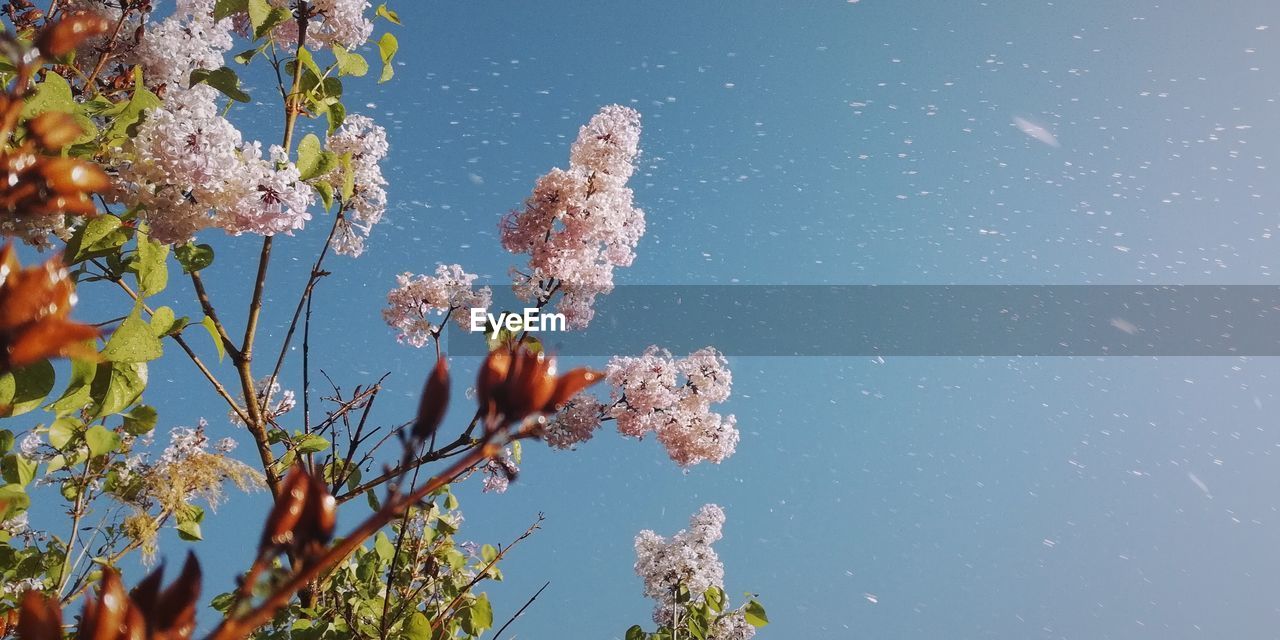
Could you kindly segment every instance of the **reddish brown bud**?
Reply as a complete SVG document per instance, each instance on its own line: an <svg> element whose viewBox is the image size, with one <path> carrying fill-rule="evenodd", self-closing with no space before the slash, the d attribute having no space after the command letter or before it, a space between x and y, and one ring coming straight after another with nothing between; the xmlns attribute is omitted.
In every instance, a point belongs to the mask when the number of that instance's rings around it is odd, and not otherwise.
<svg viewBox="0 0 1280 640"><path fill-rule="evenodd" d="M130 602L124 590L118 574L114 570L105 569L102 577L97 598L90 597L86 600L80 623L78 636L79 640L116 640L124 631Z"/></svg>
<svg viewBox="0 0 1280 640"><path fill-rule="evenodd" d="M24 640L62 640L62 617L58 599L47 597L38 591L30 590L23 594L21 602L19 618L16 625L18 637Z"/></svg>
<svg viewBox="0 0 1280 640"><path fill-rule="evenodd" d="M72 14L44 27L36 37L36 45L43 57L58 58L74 50L88 38L108 32L111 28L111 22L105 18L82 12Z"/></svg>
<svg viewBox="0 0 1280 640"><path fill-rule="evenodd" d="M194 554L189 552L180 575L169 587L159 594L153 611L147 612L148 626L153 637L168 638L176 640L184 640L191 637L196 627L196 610L201 589L202 572Z"/></svg>
<svg viewBox="0 0 1280 640"><path fill-rule="evenodd" d="M547 403L543 408L543 413L551 413L559 410L571 399L584 389L596 383L604 376L600 373L586 368L577 368L566 373L557 380L555 389Z"/></svg>
<svg viewBox="0 0 1280 640"><path fill-rule="evenodd" d="M311 488L308 475L301 466L295 464L284 480L274 506L268 517L260 543L260 552L270 549L277 549L289 545L294 539L294 531L297 527L304 511Z"/></svg>
<svg viewBox="0 0 1280 640"><path fill-rule="evenodd" d="M47 111L37 116L27 123L27 128L35 142L47 151L58 152L84 134L83 128L72 116L66 113L57 111Z"/></svg>
<svg viewBox="0 0 1280 640"><path fill-rule="evenodd" d="M412 429L412 442L419 444L423 443L435 433L443 419L448 405L450 386L450 382L447 359L443 356L438 359L434 368L425 385Z"/></svg>
<svg viewBox="0 0 1280 640"><path fill-rule="evenodd" d="M73 285L66 268L57 256L42 264L24 269L18 262L12 246L8 244L0 253L0 372L24 366L55 355L93 358L97 356L84 342L99 335L93 327L69 321L68 317L75 300Z"/></svg>
<svg viewBox="0 0 1280 640"><path fill-rule="evenodd" d="M73 196L88 192L100 192L110 187L110 181L106 174L95 165L72 158L44 158L37 167L37 172L45 180L47 187L56 193L65 196Z"/></svg>

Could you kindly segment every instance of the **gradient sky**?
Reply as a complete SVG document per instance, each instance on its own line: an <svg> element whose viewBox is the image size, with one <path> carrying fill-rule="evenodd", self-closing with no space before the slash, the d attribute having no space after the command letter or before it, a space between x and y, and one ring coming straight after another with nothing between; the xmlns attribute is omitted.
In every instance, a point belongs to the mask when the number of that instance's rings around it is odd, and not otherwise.
<svg viewBox="0 0 1280 640"><path fill-rule="evenodd" d="M362 259L334 259L318 293L312 351L320 367L348 389L392 371L376 416L389 425L410 415L432 354L398 345L378 315L396 274L457 262L499 287L513 261L497 244L497 223L550 167L564 165L576 130L604 103L629 104L644 113L642 168L632 182L649 224L634 267L616 273L620 284L1079 284L1280 283L1274 271L1280 188L1272 163L1280 141L1280 5L1266 0L1191 2L888 0L789 2L401 2L397 77L391 84L350 83L347 108L373 116L391 132L390 211ZM631 442L606 431L573 453L528 446L523 475L503 496L463 487L464 539L505 543L545 511L545 528L505 561L506 584L488 586L500 623L548 579L552 585L512 628L519 638L619 638L631 623L651 624L630 545L640 528L674 534L704 502L724 505L729 517L721 544L729 593L758 592L773 621L764 638L1265 638L1280 628L1279 494L1277 407L1280 363L1267 358L740 358L731 358L735 393L724 409L737 415L743 442L733 459L681 473L653 441ZM177 353L153 367L149 399L169 427L211 419L211 435L247 441ZM209 593L249 561L266 496L236 497L206 522L198 552L209 568ZM276 244L265 343L277 344L323 229ZM219 260L207 275L219 305L239 309L252 271L253 246L215 237ZM279 123L233 113L251 134L275 141ZM166 293L181 312L200 315L177 284ZM460 360L454 374L469 379L475 361ZM300 386L296 361L285 386ZM86 290L83 310L101 300Z"/></svg>

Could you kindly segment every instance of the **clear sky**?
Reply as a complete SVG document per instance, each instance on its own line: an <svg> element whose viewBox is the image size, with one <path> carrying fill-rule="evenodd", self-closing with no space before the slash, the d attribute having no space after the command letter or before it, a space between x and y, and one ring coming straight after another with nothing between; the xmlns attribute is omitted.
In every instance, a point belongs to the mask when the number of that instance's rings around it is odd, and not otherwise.
<svg viewBox="0 0 1280 640"><path fill-rule="evenodd" d="M649 222L634 267L616 273L620 284L1179 284L1273 284L1280 191L1273 166L1280 143L1280 5L1268 0L1117 2L1113 0L616 2L400 0L398 77L390 85L351 84L348 110L371 115L390 130L390 211L361 259L336 258L318 292L313 355L347 389L392 371L377 416L388 425L409 416L432 354L398 345L378 315L396 273L456 262L500 287L513 260L497 243L497 223L550 167L564 165L576 130L603 104L626 103L644 114L643 159L632 186ZM507 583L488 587L502 621L546 580L552 584L515 626L520 638L616 638L651 612L633 568L632 538L643 527L673 534L705 502L719 503L729 514L720 551L730 594L757 591L770 612L767 638L1261 638L1280 628L1280 575L1276 408L1280 363L1266 358L737 358L730 359L742 444L730 460L681 473L656 445L603 433L573 453L528 446L523 475L503 496L463 488L464 538L505 543L545 511L545 529L506 560ZM206 522L198 552L209 568L210 593L250 560L266 496L236 497ZM149 399L169 427L209 417L213 436L236 435L214 397L196 385L190 364L176 357L154 365ZM265 341L278 341L323 229L276 244ZM217 239L218 259L208 276L216 299L238 307L252 272L250 246ZM275 120L250 124L249 132L275 141ZM469 379L475 362L463 360L455 375Z"/></svg>

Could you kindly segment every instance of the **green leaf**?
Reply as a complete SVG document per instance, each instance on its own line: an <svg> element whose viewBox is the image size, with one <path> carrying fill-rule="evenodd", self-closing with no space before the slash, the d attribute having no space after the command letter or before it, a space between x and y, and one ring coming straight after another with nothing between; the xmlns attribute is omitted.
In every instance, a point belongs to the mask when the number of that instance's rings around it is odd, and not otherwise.
<svg viewBox="0 0 1280 640"><path fill-rule="evenodd" d="M214 260L214 250L209 244L197 244L190 242L183 245L175 247L174 254L184 273L188 274L197 272L211 265Z"/></svg>
<svg viewBox="0 0 1280 640"><path fill-rule="evenodd" d="M712 586L705 591L704 596L705 601L712 611L719 613L724 609L726 597L724 591L718 587Z"/></svg>
<svg viewBox="0 0 1280 640"><path fill-rule="evenodd" d="M385 3L378 5L375 14L376 16L381 17L397 25L401 25L401 23L397 13L389 9Z"/></svg>
<svg viewBox="0 0 1280 640"><path fill-rule="evenodd" d="M255 56L264 50L265 46L264 45L238 53L233 58L236 62L247 66Z"/></svg>
<svg viewBox="0 0 1280 640"><path fill-rule="evenodd" d="M12 417L28 412L38 407L52 390L55 380L54 368L46 359L16 370L0 374L0 417Z"/></svg>
<svg viewBox="0 0 1280 640"><path fill-rule="evenodd" d="M102 354L108 360L118 363L141 363L160 358L163 353L162 343L154 334L149 324L141 318L141 305L140 302L112 334Z"/></svg>
<svg viewBox="0 0 1280 640"><path fill-rule="evenodd" d="M394 70L392 62L398 50L398 42L394 35L390 33L384 33L380 38L378 42L378 48L383 67L378 83L388 82L394 75Z"/></svg>
<svg viewBox="0 0 1280 640"><path fill-rule="evenodd" d="M333 135L344 122L346 114L345 106L340 102L335 102L328 107L325 113L328 124L328 135Z"/></svg>
<svg viewBox="0 0 1280 640"><path fill-rule="evenodd" d="M137 259L134 263L140 291L144 297L150 296L160 292L167 286L168 274L166 261L169 251L168 246L150 239L147 234L140 231L136 234L138 247L137 252Z"/></svg>
<svg viewBox="0 0 1280 640"><path fill-rule="evenodd" d="M146 363L112 362L99 363L89 394L96 404L90 414L94 417L99 417L116 414L137 401L146 387L148 378L148 371Z"/></svg>
<svg viewBox="0 0 1280 640"><path fill-rule="evenodd" d="M7 483L25 486L33 480L38 468L38 462L26 458L15 453L11 453L3 457L3 478Z"/></svg>
<svg viewBox="0 0 1280 640"><path fill-rule="evenodd" d="M176 510L177 522L176 528L181 539L188 541L199 541L203 540L200 526L205 515L205 510L195 505L186 504Z"/></svg>
<svg viewBox="0 0 1280 640"><path fill-rule="evenodd" d="M225 66L215 70L197 69L191 72L189 79L190 86L194 86L200 83L204 83L216 89L233 100L246 103L251 100L251 96L240 88L240 81L235 71Z"/></svg>
<svg viewBox="0 0 1280 640"><path fill-rule="evenodd" d="M72 144L79 144L93 140L96 136L96 127L73 97L71 87L63 77L49 70L45 75L44 81L37 85L33 94L25 100L20 116L24 121L46 112L55 111L71 114L84 132Z"/></svg>
<svg viewBox="0 0 1280 640"><path fill-rule="evenodd" d="M481 549L481 557L484 563L488 564L494 562L498 556L498 551L492 544L484 544Z"/></svg>
<svg viewBox="0 0 1280 640"><path fill-rule="evenodd" d="M30 498L21 487L15 484L7 484L0 487L0 521L6 520L26 510L30 504Z"/></svg>
<svg viewBox="0 0 1280 640"><path fill-rule="evenodd" d="M431 624L424 614L420 611L414 610L405 624L403 633L406 640L430 640L432 633Z"/></svg>
<svg viewBox="0 0 1280 640"><path fill-rule="evenodd" d="M123 416L124 421L123 426L126 432L134 436L141 436L152 431L156 426L158 422L158 412L154 407L147 405L139 404Z"/></svg>
<svg viewBox="0 0 1280 640"><path fill-rule="evenodd" d="M136 128L143 118L146 111L161 106L162 102L157 96L146 88L143 79L142 66L138 65L134 71L134 85L129 101L125 103L119 103L101 114L112 119L106 131L105 142L108 147L122 146L128 139L136 133Z"/></svg>
<svg viewBox="0 0 1280 640"><path fill-rule="evenodd" d="M302 180L308 180L329 171L336 163L336 157L330 152L322 151L320 139L314 134L309 133L300 140L297 151L298 158L296 163ZM324 156L327 152L330 157L326 163Z"/></svg>
<svg viewBox="0 0 1280 640"><path fill-rule="evenodd" d="M225 356L225 346L223 343L212 318L205 316L200 323L208 332L212 339L218 352L219 362L221 362Z"/></svg>
<svg viewBox="0 0 1280 640"><path fill-rule="evenodd" d="M747 622L757 628L766 626L769 622L764 607L757 601L753 599L749 601L744 609L744 615Z"/></svg>
<svg viewBox="0 0 1280 640"><path fill-rule="evenodd" d="M54 421L50 426L48 437L50 445L56 449L63 450L75 435L77 430L76 423L68 419L60 419Z"/></svg>
<svg viewBox="0 0 1280 640"><path fill-rule="evenodd" d="M379 532L376 536L374 545L376 553L381 560L385 562L389 562L394 557L395 553L394 545L392 543L384 532Z"/></svg>
<svg viewBox="0 0 1280 640"><path fill-rule="evenodd" d="M72 359L71 364L70 380L62 395L55 401L49 405L48 409L59 415L78 411L91 402L89 390L97 369L96 363Z"/></svg>
<svg viewBox="0 0 1280 640"><path fill-rule="evenodd" d="M217 0L213 12L213 16L215 20L221 20L237 13L246 12L248 9L248 0Z"/></svg>
<svg viewBox="0 0 1280 640"><path fill-rule="evenodd" d="M93 218L74 232L72 238L68 241L66 254L69 258L69 264L76 264L91 258L115 252L128 240L128 236L122 229L122 221L113 214L101 214Z"/></svg>
<svg viewBox="0 0 1280 640"><path fill-rule="evenodd" d="M247 12L254 30L254 38L259 39L265 36L276 26L294 17L291 10L270 5L267 0L247 0Z"/></svg>
<svg viewBox="0 0 1280 640"><path fill-rule="evenodd" d="M493 625L493 612L486 594L481 593L463 613L460 620L463 631L473 636L477 636Z"/></svg>
<svg viewBox="0 0 1280 640"><path fill-rule="evenodd" d="M12 431L8 429L0 430L0 454L7 453L11 450L15 441L15 437Z"/></svg>
<svg viewBox="0 0 1280 640"><path fill-rule="evenodd" d="M324 451L330 448L330 442L322 436L315 434L308 434L299 439L296 445L296 449L300 454L313 453Z"/></svg>
<svg viewBox="0 0 1280 640"><path fill-rule="evenodd" d="M86 431L85 438L91 457L95 457L113 452L120 442L120 437L114 432L100 425L95 425Z"/></svg>
<svg viewBox="0 0 1280 640"><path fill-rule="evenodd" d="M333 185L327 182L320 181L313 184L313 188L318 192L325 210L327 211L331 210L333 202Z"/></svg>
<svg viewBox="0 0 1280 640"><path fill-rule="evenodd" d="M304 47L298 50L297 55L297 60L303 64L304 68L310 71L317 78L324 75L315 61L313 56L309 50Z"/></svg>
<svg viewBox="0 0 1280 640"><path fill-rule="evenodd" d="M346 152L341 157L341 164L343 172L343 182L341 188L342 200L347 203L353 197L355 187L354 178L354 172L352 164L352 156L351 152Z"/></svg>
<svg viewBox="0 0 1280 640"><path fill-rule="evenodd" d="M340 45L336 44L332 46L332 51L336 59L339 72L340 75L345 75L358 77L362 77L368 73L369 69L368 63L362 55L348 51Z"/></svg>
<svg viewBox="0 0 1280 640"><path fill-rule="evenodd" d="M624 640L645 640L647 634L645 633L640 625L634 625L626 630L624 637Z"/></svg>

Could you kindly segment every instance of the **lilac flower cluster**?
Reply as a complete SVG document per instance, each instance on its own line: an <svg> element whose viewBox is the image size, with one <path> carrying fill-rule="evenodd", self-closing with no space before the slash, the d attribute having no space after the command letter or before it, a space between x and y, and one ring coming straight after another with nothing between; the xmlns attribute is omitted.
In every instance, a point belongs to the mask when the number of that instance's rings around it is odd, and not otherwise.
<svg viewBox="0 0 1280 640"><path fill-rule="evenodd" d="M640 115L635 110L617 105L606 106L581 129L570 151L570 169L555 169L540 178L522 210L512 211L501 223L501 241L508 252L529 254L527 271L513 270L516 293L524 300L546 300L559 291L563 296L555 309L564 315L569 328L586 328L593 316L594 297L612 290L614 266L629 267L635 257L634 250L645 230L644 212L633 205L633 192L626 185L635 168L640 132Z"/></svg>
<svg viewBox="0 0 1280 640"><path fill-rule="evenodd" d="M678 465L688 467L703 461L719 463L733 453L740 438L734 415L723 416L710 410L711 405L723 402L730 396L732 376L724 357L711 346L701 349L682 359L676 359L667 351L652 346L639 357L613 357L605 367L606 380L611 386L610 403L606 405L586 394L578 396L553 418L544 433L544 440L554 448L569 448L590 438L604 419L616 419L618 431L624 435L638 438L652 432Z"/></svg>
<svg viewBox="0 0 1280 640"><path fill-rule="evenodd" d="M661 625L672 625L678 590L682 587L687 589L693 602L700 602L709 587L724 588L724 567L711 545L722 538L725 514L722 508L714 504L707 504L691 517L689 528L681 531L668 539L650 530L641 531L635 538L636 561L633 569L643 579L645 596L655 601L653 620ZM717 640L745 640L754 636L754 629L739 615L727 615L719 620L707 638Z"/></svg>
<svg viewBox="0 0 1280 640"><path fill-rule="evenodd" d="M364 251L364 244L373 226L380 221L387 207L386 181L383 176L379 164L387 155L389 148L385 129L366 116L348 115L343 124L326 142L327 149L340 156L350 154L350 169L355 190L349 202L345 203L346 217L338 224L333 243L335 253L357 257ZM327 178L332 184L344 184L343 167L338 167Z"/></svg>
<svg viewBox="0 0 1280 640"><path fill-rule="evenodd" d="M371 6L366 0L311 0L312 15L307 24L307 47L315 50L318 44L329 46L339 46L349 50L359 47L367 42L373 31L373 23L363 16ZM296 20L288 20L273 28L271 38L278 44L289 47L296 47L298 39L298 24ZM250 24L246 13L235 16L237 29L247 36L250 32ZM293 0L268 0L273 7L292 10Z"/></svg>
<svg viewBox="0 0 1280 640"><path fill-rule="evenodd" d="M223 66L225 53L233 47L232 29L233 25L230 19L215 21L213 17L214 0L178 0L174 12L158 23L149 26L134 52L136 62L142 66L147 84L153 87L186 88L191 72L197 69L215 70Z"/></svg>
<svg viewBox="0 0 1280 640"><path fill-rule="evenodd" d="M298 170L281 147L272 146L264 159L260 142L245 143L238 129L218 113L216 90L204 84L186 89L170 89L162 106L149 111L125 151L127 159L121 163L119 174L125 203L142 208L153 238L166 243L188 242L199 230L214 226L235 235L246 233L269 235L300 230L311 217L307 210L316 196L310 186L300 180Z"/></svg>
<svg viewBox="0 0 1280 640"><path fill-rule="evenodd" d="M489 287L473 288L477 275L464 272L460 265L439 265L435 276L419 275L404 273L397 276L398 287L388 292L388 307L382 311L386 323L399 332L397 340L419 348L426 345L434 335L439 333L446 318L451 317L464 329L469 321L468 314L458 310L469 308L488 308L493 297Z"/></svg>

